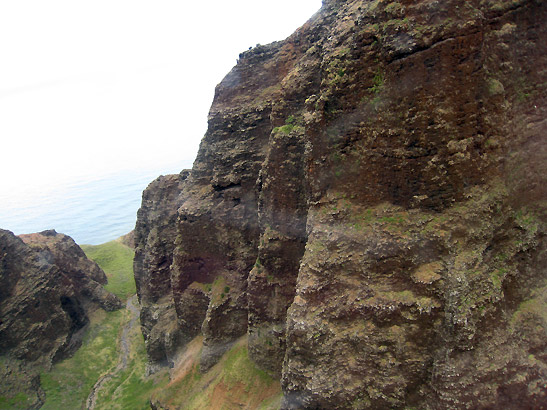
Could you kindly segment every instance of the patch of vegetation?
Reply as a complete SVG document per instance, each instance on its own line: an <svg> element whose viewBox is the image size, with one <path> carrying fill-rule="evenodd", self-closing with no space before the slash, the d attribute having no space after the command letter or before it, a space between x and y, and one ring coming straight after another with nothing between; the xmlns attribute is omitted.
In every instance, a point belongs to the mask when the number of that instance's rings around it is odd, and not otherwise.
<svg viewBox="0 0 547 410"><path fill-rule="evenodd" d="M517 96L517 100L520 102L524 101L533 95L533 91L530 88L525 77L519 77L517 81L516 82L515 87Z"/></svg>
<svg viewBox="0 0 547 410"><path fill-rule="evenodd" d="M0 408L2 409L23 410L28 408L28 402L27 404L29 398L26 394L22 393L18 393L12 397L8 397L0 396Z"/></svg>
<svg viewBox="0 0 547 410"><path fill-rule="evenodd" d="M98 310L90 314L90 324L83 339L81 348L70 358L56 364L50 372L41 374L41 384L46 394L46 400L42 410L79 410L83 408L92 388L100 377L117 366L119 356L118 347L118 339L122 329L129 320L129 312L125 310L110 312ZM145 378L146 353L142 334L138 325L133 328L129 336L130 351L126 368L104 384L104 390L100 390L96 402L96 410L115 409L129 409L142 410L150 408L149 399L152 391L167 384L167 372L160 373L151 378ZM123 244L114 241L95 246L86 245L82 246L87 255L98 263L109 279L109 290L124 299L135 293L132 265L133 251Z"/></svg>
<svg viewBox="0 0 547 410"><path fill-rule="evenodd" d="M123 311L107 312L98 309L91 317L91 324L83 340L82 347L75 353L73 357L56 364L49 373L41 374L41 384L46 394L46 401L41 410L75 409L74 410L82 408L93 386L101 375L117 362L117 337L123 317Z"/></svg>
<svg viewBox="0 0 547 410"><path fill-rule="evenodd" d="M515 217L517 224L531 235L535 235L538 231L540 223L539 222L535 215L530 212L520 210L515 213Z"/></svg>
<svg viewBox="0 0 547 410"><path fill-rule="evenodd" d="M385 12L391 15L398 16L404 15L404 13L405 9L403 5L397 2L390 2L385 8Z"/></svg>
<svg viewBox="0 0 547 410"><path fill-rule="evenodd" d="M507 272L507 268L502 268L492 272L490 275L490 278L492 282L496 288L501 288L502 282Z"/></svg>
<svg viewBox="0 0 547 410"><path fill-rule="evenodd" d="M282 133L283 134L288 135L294 130L298 131L299 132L303 131L304 128L301 126L293 115L289 115L289 116L285 121L285 125L273 128L273 132L274 134L278 133Z"/></svg>
<svg viewBox="0 0 547 410"><path fill-rule="evenodd" d="M348 57L351 51L347 48L341 50L335 57L331 58L327 65L325 69L326 72L325 83L331 86L336 86L345 82L349 79L347 74L351 72L348 62L352 60L350 58L348 61Z"/></svg>
<svg viewBox="0 0 547 410"><path fill-rule="evenodd" d="M144 340L139 326L135 326L130 336L130 345L132 348L129 356L127 368L105 383L103 389L98 393L95 410L123 410L127 409L142 410L146 410L150 409L149 399L153 391L166 385L168 381L167 372L162 372L150 377L145 377L146 360L147 361L145 349Z"/></svg>
<svg viewBox="0 0 547 410"><path fill-rule="evenodd" d="M262 265L260 260L258 256L255 262L255 264L254 266L259 274L262 272Z"/></svg>
<svg viewBox="0 0 547 410"><path fill-rule="evenodd" d="M488 81L488 90L491 96L492 95L499 95L504 94L505 90L503 84L498 80L494 78L490 78Z"/></svg>
<svg viewBox="0 0 547 410"><path fill-rule="evenodd" d="M127 321L126 312L122 311L111 312L97 311L92 318L92 324L86 335L82 346L73 357L56 364L50 373L41 374L41 384L46 393L46 401L42 409L47 410L69 409L79 410L83 407L92 388L100 376L116 366L118 361L117 342L119 331ZM148 400L153 390L167 383L167 377L165 373L159 374L153 379L144 378L146 357L143 337L138 326L132 331L130 345L132 346L126 370L122 371L104 385L97 397L95 410L118 409L122 410L126 409L145 410L150 408Z"/></svg>
<svg viewBox="0 0 547 410"><path fill-rule="evenodd" d="M327 250L327 246L321 241L317 239L313 239L313 240L307 242L306 247L307 247L309 252L316 253L321 253L326 251Z"/></svg>
<svg viewBox="0 0 547 410"><path fill-rule="evenodd" d="M369 89L372 93L377 94L381 91L384 85L385 79L385 75L381 67L378 67L378 68L373 78L373 84Z"/></svg>
<svg viewBox="0 0 547 410"><path fill-rule="evenodd" d="M238 408L245 408L251 410L273 410L279 408L281 397L281 390L279 382L257 367L248 357L247 338L243 337L235 344L212 369L205 374L201 374L198 366L199 358L199 349L195 349L196 353L194 357L187 359L194 364L183 374L176 378L164 389L156 393L154 398L159 399L165 405L175 404L180 408L187 410L196 410L201 409L216 410Z"/></svg>
<svg viewBox="0 0 547 410"><path fill-rule="evenodd" d="M517 327L522 324L531 323L537 324L542 323L543 328L547 328L547 284L544 284L544 286L537 288L533 293L530 298L520 303L513 315L510 321L512 327ZM539 319L539 321L533 320L534 318Z"/></svg>
<svg viewBox="0 0 547 410"><path fill-rule="evenodd" d="M379 218L379 222L381 223L394 224L400 224L404 222L404 219L402 215L394 215L390 216L387 216Z"/></svg>
<svg viewBox="0 0 547 410"><path fill-rule="evenodd" d="M99 245L83 245L81 246L88 257L96 262L105 272L108 279L108 283L105 287L105 289L115 294L124 301L136 293L136 288L133 273L133 265L134 251L130 248L117 241L112 241Z"/></svg>
<svg viewBox="0 0 547 410"><path fill-rule="evenodd" d="M406 18L400 19L398 18L389 20L386 22L382 24L382 30L386 35L387 33L388 32L395 32L401 30L408 30L410 26L410 22L408 18L404 17Z"/></svg>
<svg viewBox="0 0 547 410"><path fill-rule="evenodd" d="M217 303L224 299L225 295L226 289L231 289L226 284L226 279L222 276L217 276L212 285L211 296L211 300Z"/></svg>

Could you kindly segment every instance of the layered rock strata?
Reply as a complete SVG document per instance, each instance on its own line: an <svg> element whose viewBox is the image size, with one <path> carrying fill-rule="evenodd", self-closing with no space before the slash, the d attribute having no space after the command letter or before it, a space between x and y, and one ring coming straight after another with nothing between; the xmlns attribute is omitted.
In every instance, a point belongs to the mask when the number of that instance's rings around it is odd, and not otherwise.
<svg viewBox="0 0 547 410"><path fill-rule="evenodd" d="M88 312L99 307L110 310L122 307L120 300L102 287L107 281L105 274L96 264L88 259L78 245L68 236L51 231L17 237L9 231L0 230L0 276L2 283L0 291L0 358L2 362L2 379L0 395L11 398L17 391L28 395L28 408L38 408L44 399L39 382L39 372L50 368L53 363L71 354L79 347L83 330L89 321Z"/></svg>
<svg viewBox="0 0 547 410"><path fill-rule="evenodd" d="M209 126L193 167L172 206L178 208L178 221L171 214L165 251L172 262L168 277L182 343L203 333L202 370L207 370L236 338L248 332L250 356L258 365L281 378L284 392L283 409L543 409L547 402L546 209L547 142L547 5L537 0L493 1L375 1L325 1L321 10L287 40L241 53L238 63L217 88L209 116Z"/></svg>

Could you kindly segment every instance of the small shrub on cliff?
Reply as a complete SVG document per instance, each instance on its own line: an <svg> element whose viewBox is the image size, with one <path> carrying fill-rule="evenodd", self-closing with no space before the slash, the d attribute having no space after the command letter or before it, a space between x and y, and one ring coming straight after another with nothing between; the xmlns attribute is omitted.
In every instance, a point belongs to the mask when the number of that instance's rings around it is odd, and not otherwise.
<svg viewBox="0 0 547 410"><path fill-rule="evenodd" d="M385 79L384 73L381 69L380 66L373 77L373 85L368 89L375 94L379 93L383 87Z"/></svg>
<svg viewBox="0 0 547 410"><path fill-rule="evenodd" d="M258 273L260 274L262 271L262 266L259 258L257 257L255 264L255 268L256 268Z"/></svg>
<svg viewBox="0 0 547 410"><path fill-rule="evenodd" d="M289 115L289 116L285 121L285 125L273 128L273 133L281 133L286 135L290 134L293 130L302 131L303 127L299 125L294 115Z"/></svg>

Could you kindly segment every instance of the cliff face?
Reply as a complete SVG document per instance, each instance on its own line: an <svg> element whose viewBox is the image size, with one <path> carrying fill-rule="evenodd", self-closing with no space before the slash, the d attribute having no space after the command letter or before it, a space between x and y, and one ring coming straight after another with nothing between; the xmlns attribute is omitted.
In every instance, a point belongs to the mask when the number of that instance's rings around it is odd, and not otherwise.
<svg viewBox="0 0 547 410"><path fill-rule="evenodd" d="M31 408L43 400L39 384L39 370L50 368L53 363L70 354L79 347L81 333L88 321L87 311L100 307L108 310L119 309L122 305L117 297L104 290L102 286L107 281L104 272L93 262L87 259L82 251L70 237L51 231L17 237L9 231L0 230L0 276L2 284L0 292L0 357L2 361L2 382L0 386L0 395L11 397L15 392L22 391L29 395Z"/></svg>
<svg viewBox="0 0 547 410"><path fill-rule="evenodd" d="M547 6L542 1L463 1L325 1L321 11L287 40L247 51L217 89L209 117L209 125L194 166L174 202L155 206L178 207L177 224L169 223L165 244L155 248L173 263L157 275L173 298L182 344L201 332L204 338L201 370L206 371L239 335L248 334L250 357L263 368L281 377L285 396L282 409L384 409L388 408L463 409L543 409L547 400L546 214L547 128Z"/></svg>
<svg viewBox="0 0 547 410"><path fill-rule="evenodd" d="M187 178L188 172L184 171L177 175L161 176L150 184L143 194L142 204L139 210L134 235L135 250L134 271L137 291L141 308L140 319L149 361L149 371L154 372L159 367L173 363L174 357L177 351L188 339L182 340L183 335L177 325L177 320L171 288L170 268L176 234L176 226L177 210L180 205L180 194Z"/></svg>

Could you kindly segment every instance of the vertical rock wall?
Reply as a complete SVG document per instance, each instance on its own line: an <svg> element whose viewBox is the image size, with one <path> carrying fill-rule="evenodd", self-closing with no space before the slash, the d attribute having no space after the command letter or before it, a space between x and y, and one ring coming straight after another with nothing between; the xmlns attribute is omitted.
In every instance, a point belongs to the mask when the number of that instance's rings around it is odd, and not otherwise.
<svg viewBox="0 0 547 410"><path fill-rule="evenodd" d="M237 65L218 87L209 117L209 126L195 163L171 210L178 206L178 221L170 217L164 249L174 246L170 283L182 343L200 333L205 337L201 368L205 372L237 337L248 332L250 357L261 367L281 378L285 396L282 409L493 409L542 409L547 401L546 313L545 288L547 267L545 258L547 114L547 8L542 1L451 0L444 2L418 1L325 1L319 13L285 41L243 52Z"/></svg>
<svg viewBox="0 0 547 410"><path fill-rule="evenodd" d="M159 367L172 364L177 351L187 341L178 327L171 285L171 266L173 259L173 252L176 235L176 225L177 211L181 201L180 195L188 175L188 171L183 171L179 174L160 177L151 183L143 193L142 204L138 212L134 236L135 249L134 272L138 296L141 307L140 319L149 361L149 371L154 372Z"/></svg>

